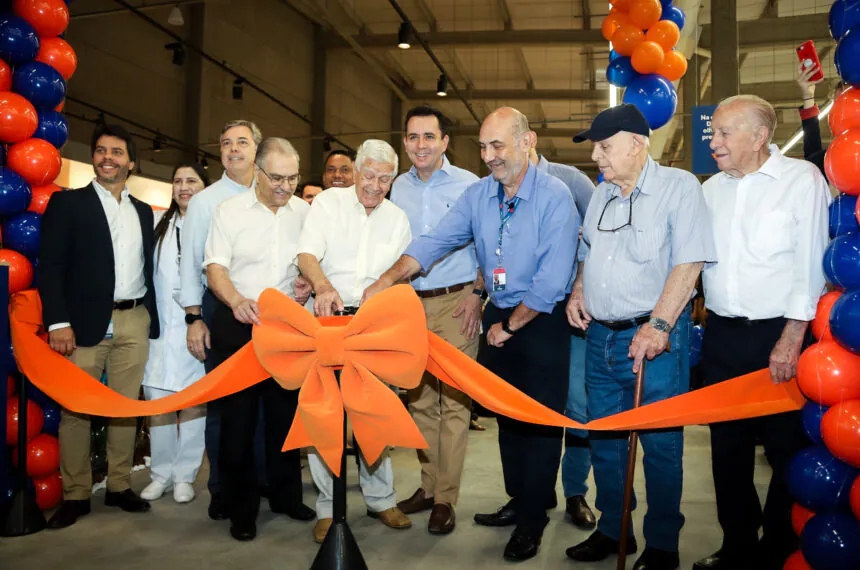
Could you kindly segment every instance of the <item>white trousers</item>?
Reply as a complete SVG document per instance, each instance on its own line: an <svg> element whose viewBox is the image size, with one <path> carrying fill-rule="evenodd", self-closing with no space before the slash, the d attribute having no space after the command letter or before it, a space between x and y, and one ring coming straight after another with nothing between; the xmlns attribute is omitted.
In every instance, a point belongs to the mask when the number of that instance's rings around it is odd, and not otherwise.
<svg viewBox="0 0 860 570"><path fill-rule="evenodd" d="M202 461L205 445L204 437L206 410L205 404L175 412L150 417L151 475L152 480L163 484L194 483ZM144 393L147 400L159 399L173 394L175 392L144 386Z"/></svg>
<svg viewBox="0 0 860 570"><path fill-rule="evenodd" d="M360 486L368 509L374 512L380 512L396 506L396 494L394 488L394 478L391 460L387 448L374 465L368 466L362 454L360 458L359 477ZM316 506L317 518L333 518L333 481L332 474L314 448L308 448L308 460L313 480L319 491ZM352 462L348 458L347 470Z"/></svg>

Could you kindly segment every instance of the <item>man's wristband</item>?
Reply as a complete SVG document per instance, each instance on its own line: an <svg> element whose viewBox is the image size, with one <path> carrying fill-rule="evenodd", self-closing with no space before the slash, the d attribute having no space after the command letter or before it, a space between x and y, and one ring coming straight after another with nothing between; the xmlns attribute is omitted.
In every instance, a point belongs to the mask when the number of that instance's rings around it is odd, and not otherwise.
<svg viewBox="0 0 860 570"><path fill-rule="evenodd" d="M514 335L516 331L512 330L509 325L509 319L504 319L501 323L503 331L510 335Z"/></svg>
<svg viewBox="0 0 860 570"><path fill-rule="evenodd" d="M472 293L478 296L483 300L485 300L488 298L488 294L486 290L476 288L474 289L473 289Z"/></svg>

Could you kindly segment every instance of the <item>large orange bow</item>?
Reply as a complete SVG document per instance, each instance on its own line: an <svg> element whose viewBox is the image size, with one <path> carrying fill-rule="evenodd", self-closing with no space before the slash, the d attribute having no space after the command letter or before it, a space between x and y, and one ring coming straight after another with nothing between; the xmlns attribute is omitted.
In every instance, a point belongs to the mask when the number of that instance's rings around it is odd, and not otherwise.
<svg viewBox="0 0 860 570"><path fill-rule="evenodd" d="M408 389L416 387L420 381L427 363L428 345L425 316L421 302L407 285L393 287L390 293L370 299L355 317L335 317L318 320L295 303L284 302L285 296L271 289L264 291L259 300L261 325L253 329L253 344L258 360L279 384L289 390L300 389L298 412L284 446L284 450L314 445L328 466L338 475L343 445L344 410L350 416L356 438L368 463L374 463L386 446L427 447L425 440L397 396L385 383ZM333 370L342 366L339 389Z"/></svg>

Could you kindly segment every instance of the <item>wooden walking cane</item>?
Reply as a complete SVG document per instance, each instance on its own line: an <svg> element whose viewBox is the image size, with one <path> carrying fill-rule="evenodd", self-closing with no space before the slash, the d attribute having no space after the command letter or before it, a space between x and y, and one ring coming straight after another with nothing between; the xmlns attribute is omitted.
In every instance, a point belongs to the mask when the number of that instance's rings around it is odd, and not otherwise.
<svg viewBox="0 0 860 570"><path fill-rule="evenodd" d="M630 430L628 445L628 459L624 493L621 529L617 566L617 570L624 570L626 566L627 547L632 505L633 488L638 442L638 431ZM647 359L643 359L636 376L633 409L637 408L641 405L646 363Z"/></svg>

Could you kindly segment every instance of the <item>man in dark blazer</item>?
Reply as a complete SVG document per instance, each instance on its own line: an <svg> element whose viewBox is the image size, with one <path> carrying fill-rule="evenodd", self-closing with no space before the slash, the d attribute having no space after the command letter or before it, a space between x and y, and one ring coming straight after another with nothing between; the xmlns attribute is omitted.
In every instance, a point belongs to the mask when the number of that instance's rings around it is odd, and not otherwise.
<svg viewBox="0 0 860 570"><path fill-rule="evenodd" d="M129 195L126 181L135 164L136 150L132 136L120 125L103 125L96 128L90 143L96 179L85 188L53 194L42 220L39 290L43 307L43 319L51 347L98 380L106 370L110 388L127 397L137 399L149 350L149 339L159 335L153 283L153 213L151 207ZM90 464L90 417L63 409L59 436L64 503L47 524L52 528L68 527L89 512L92 483ZM129 488L137 420L130 418L110 420L107 447L108 472L105 504L131 512L146 512L151 506Z"/></svg>

